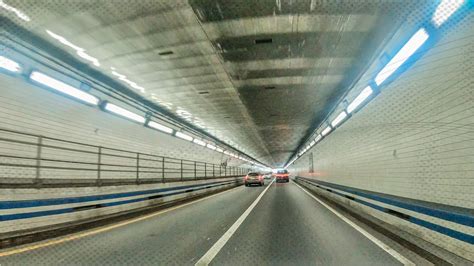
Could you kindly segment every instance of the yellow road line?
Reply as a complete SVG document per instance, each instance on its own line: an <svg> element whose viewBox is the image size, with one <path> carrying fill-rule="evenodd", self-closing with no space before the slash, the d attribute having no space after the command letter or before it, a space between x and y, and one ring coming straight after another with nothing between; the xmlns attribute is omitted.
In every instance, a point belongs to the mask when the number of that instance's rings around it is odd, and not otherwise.
<svg viewBox="0 0 474 266"><path fill-rule="evenodd" d="M46 240L46 241L17 248L14 248L11 250L0 252L0 257L8 256L33 250L62 243L69 241L76 240L88 236L111 230L120 227L156 216L202 201L231 191L235 189L241 187L240 186L224 191L190 202L166 209L150 214L129 220L121 222L111 225L103 227L80 233L72 234L58 239Z"/></svg>

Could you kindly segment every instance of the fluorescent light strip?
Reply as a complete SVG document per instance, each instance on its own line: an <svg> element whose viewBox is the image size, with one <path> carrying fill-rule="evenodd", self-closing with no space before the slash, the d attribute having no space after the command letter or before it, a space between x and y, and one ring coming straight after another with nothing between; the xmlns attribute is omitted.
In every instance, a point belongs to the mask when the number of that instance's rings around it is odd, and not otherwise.
<svg viewBox="0 0 474 266"><path fill-rule="evenodd" d="M206 147L212 150L216 150L217 147L211 144L207 144Z"/></svg>
<svg viewBox="0 0 474 266"><path fill-rule="evenodd" d="M144 117L127 110L114 104L110 103L106 103L104 109L108 111L123 117L140 123L144 123L145 122L145 118Z"/></svg>
<svg viewBox="0 0 474 266"><path fill-rule="evenodd" d="M342 111L331 123L332 127L336 127L339 124L347 117L347 113L344 111Z"/></svg>
<svg viewBox="0 0 474 266"><path fill-rule="evenodd" d="M182 139L189 141L193 141L193 137L192 137L188 135L177 131L176 133L175 131L175 136Z"/></svg>
<svg viewBox="0 0 474 266"><path fill-rule="evenodd" d="M198 139L194 139L193 141L194 143L202 146L206 146L206 143L203 141Z"/></svg>
<svg viewBox="0 0 474 266"><path fill-rule="evenodd" d="M222 153L224 152L223 149L222 149L218 147L217 146L216 151Z"/></svg>
<svg viewBox="0 0 474 266"><path fill-rule="evenodd" d="M21 66L16 62L8 58L1 56L0 57L0 68L2 68L11 72L20 72L21 70Z"/></svg>
<svg viewBox="0 0 474 266"><path fill-rule="evenodd" d="M74 87L51 77L40 72L34 71L30 74L30 79L34 81L44 85L50 88L73 97L84 102L89 104L96 105L99 103L99 99L96 97L88 93Z"/></svg>
<svg viewBox="0 0 474 266"><path fill-rule="evenodd" d="M168 127L153 121L149 121L148 124L149 127L153 128L166 133L171 134L173 133L173 129L172 129Z"/></svg>
<svg viewBox="0 0 474 266"><path fill-rule="evenodd" d="M389 62L377 75L375 78L376 85L380 85L397 70L403 63L407 61L409 57L413 55L426 41L429 37L429 35L424 28L420 28L409 40L398 52Z"/></svg>
<svg viewBox="0 0 474 266"><path fill-rule="evenodd" d="M309 145L311 147L315 145L316 143L316 141L314 140L310 142Z"/></svg>
<svg viewBox="0 0 474 266"><path fill-rule="evenodd" d="M325 128L321 133L322 136L325 136L331 132L332 128L329 126Z"/></svg>
<svg viewBox="0 0 474 266"><path fill-rule="evenodd" d="M314 140L316 143L320 141L322 137L319 133L317 137L316 135L316 138Z"/></svg>
<svg viewBox="0 0 474 266"><path fill-rule="evenodd" d="M351 102L352 103L348 105L347 110L348 113L351 113L372 94L373 92L372 88L369 86L368 86Z"/></svg>
<svg viewBox="0 0 474 266"><path fill-rule="evenodd" d="M433 16L432 20L433 24L437 27L440 27L443 23L447 21L449 17L453 14L463 5L465 1L463 0L442 0L440 4L438 6Z"/></svg>

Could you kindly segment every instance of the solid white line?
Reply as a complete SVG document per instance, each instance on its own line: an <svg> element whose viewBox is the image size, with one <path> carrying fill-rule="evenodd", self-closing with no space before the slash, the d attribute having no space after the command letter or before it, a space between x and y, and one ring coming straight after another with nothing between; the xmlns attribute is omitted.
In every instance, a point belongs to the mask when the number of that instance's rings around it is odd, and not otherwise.
<svg viewBox="0 0 474 266"><path fill-rule="evenodd" d="M351 226L362 234L378 246L384 250L400 262L405 265L416 265L414 263L381 241L361 227L356 224L328 205L319 199L302 187L295 182L292 182L296 185L312 198L328 209L345 222Z"/></svg>
<svg viewBox="0 0 474 266"><path fill-rule="evenodd" d="M264 189L257 198L247 209L237 220L223 235L196 263L195 265L201 266L202 265L208 265L228 241L244 221L255 207L269 188L270 188L272 184L275 180L274 178L269 185Z"/></svg>

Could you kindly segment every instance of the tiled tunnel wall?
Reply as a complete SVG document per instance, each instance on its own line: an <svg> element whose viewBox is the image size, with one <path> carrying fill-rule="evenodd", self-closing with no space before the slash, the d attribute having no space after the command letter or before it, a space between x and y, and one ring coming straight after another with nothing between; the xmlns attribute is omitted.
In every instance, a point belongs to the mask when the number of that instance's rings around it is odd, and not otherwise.
<svg viewBox="0 0 474 266"><path fill-rule="evenodd" d="M471 14L459 27L453 29L446 35L411 68L400 76L367 105L296 161L290 168L291 174L311 179L368 191L387 194L405 199L413 199L442 205L451 210L462 210L472 221L474 204L474 45L474 19ZM461 241L354 202L338 196L333 197L348 204L355 209L371 214L398 227L435 244L442 246L459 255L473 259L474 255L472 243L474 232L473 223L464 225L409 212L402 208L396 210L423 218L431 222L466 234L467 241ZM314 172L310 172L311 155ZM320 191L324 194L332 194L325 191Z"/></svg>
<svg viewBox="0 0 474 266"><path fill-rule="evenodd" d="M240 161L209 149L145 127L127 120L63 97L30 84L17 77L0 75L0 129L8 129L70 141L130 151L134 153L124 153L105 150L101 152L133 157L135 152L203 162L216 165L214 171L211 164L206 167L207 176L219 176L219 172L224 174L224 169L217 166L226 161L228 166L243 166ZM76 153L47 148L42 148L42 157L50 159L75 160L97 163L97 154ZM35 146L0 141L0 146L4 155L35 157L37 152ZM96 178L97 174L93 171L73 171L49 169L41 169L41 177L48 178ZM1 166L0 171L0 178L35 178L35 168ZM131 170L136 163L136 159L102 156L102 163L127 165L131 167L119 169ZM57 145L72 148L84 149L93 152L97 152L97 148L75 145L44 139L42 144ZM2 138L6 138L37 143L37 138L0 131ZM104 172L103 178L135 178L134 172ZM3 163L31 163L31 161L14 158L1 157ZM194 177L194 165L185 165L185 177ZM204 176L204 164L197 164L197 176ZM165 168L179 168L181 165L171 162L165 164ZM141 173L140 178L152 178L162 175ZM141 166L150 166L155 162L149 161L143 161ZM169 173L166 177L179 177L179 173ZM87 167L68 164L62 164L63 167ZM44 161L42 165L59 165L52 162ZM161 167L161 163L157 162L157 167Z"/></svg>
<svg viewBox="0 0 474 266"><path fill-rule="evenodd" d="M5 139L37 143L38 138L4 131L6 129L70 141L130 151L197 161L208 163L207 176L213 177L211 164L218 165L228 159L226 155L154 130L102 111L97 108L93 108L32 85L17 77L0 74L0 158L0 162L12 164L31 164L31 160L20 159L14 156L30 157L35 158L37 151L36 146L5 141ZM55 188L35 187L15 187L10 183L9 187L0 187L0 242L13 236L18 236L79 222L80 223L140 209L234 187L243 180L239 177L194 180L189 174L181 181L152 184L136 184L97 186L93 184L86 187L75 187L74 179L97 179L97 171L41 169L41 179L67 179L66 187ZM61 150L44 147L42 151L42 158L78 161L97 163L97 153L81 153L68 150ZM0 165L0 176L3 185L17 180L35 179L36 169L23 167ZM115 167L115 170L126 169L131 170L136 162L134 158L113 157L103 155L101 163L110 164L130 165L132 168ZM97 152L97 148L47 139L43 139L43 144ZM135 172L102 172L102 179L136 178ZM67 167L98 167L96 166L81 166L64 163L59 164L52 161L41 161L43 166L51 165ZM134 154L104 149L101 152L129 156ZM161 174L141 174L139 178L158 178L161 182ZM231 159L227 165L245 167L237 160ZM197 167L199 176L204 176L201 165ZM176 174L166 174L166 178L180 177ZM167 163L164 167L179 167L179 165ZM156 162L150 161L141 165L152 165ZM215 176L220 176L216 167Z"/></svg>

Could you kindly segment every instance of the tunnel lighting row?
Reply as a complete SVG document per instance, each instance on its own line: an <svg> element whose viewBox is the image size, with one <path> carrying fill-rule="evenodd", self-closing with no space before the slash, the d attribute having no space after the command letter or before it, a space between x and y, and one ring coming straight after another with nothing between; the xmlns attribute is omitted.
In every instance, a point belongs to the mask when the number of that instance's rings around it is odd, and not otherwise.
<svg viewBox="0 0 474 266"><path fill-rule="evenodd" d="M63 95L71 97L78 101L91 106L97 106L105 111L121 117L138 123L155 130L172 135L180 139L185 140L217 152L222 153L245 162L264 168L265 166L260 163L239 155L236 153L225 150L215 145L193 137L192 136L182 132L173 130L173 129L150 119L144 116L135 113L108 101L102 101L97 97L89 93L41 72L35 70L30 73L28 77L33 84L58 92ZM21 65L17 62L9 58L0 55L0 69L13 74L21 74L23 70Z"/></svg>
<svg viewBox="0 0 474 266"><path fill-rule="evenodd" d="M380 87L384 85L390 77L394 77L405 63L426 43L430 36L427 28L421 26L409 39L395 55L375 76L372 85L367 85L350 104L347 105L330 123L326 120L324 129L313 139L288 162L285 168L291 165L311 148L332 132L354 113L374 98L376 92L380 91ZM433 29L435 30L439 28L464 4L465 0L442 0L436 9L430 22Z"/></svg>

